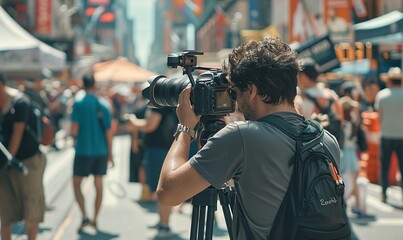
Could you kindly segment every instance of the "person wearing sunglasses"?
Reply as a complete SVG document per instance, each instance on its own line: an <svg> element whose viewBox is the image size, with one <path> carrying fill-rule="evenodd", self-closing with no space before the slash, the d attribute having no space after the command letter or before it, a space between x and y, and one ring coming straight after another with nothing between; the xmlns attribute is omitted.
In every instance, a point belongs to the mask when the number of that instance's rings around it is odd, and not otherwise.
<svg viewBox="0 0 403 240"><path fill-rule="evenodd" d="M289 123L289 126L302 131L305 118L297 112L294 106L294 100L297 88L297 77L300 67L296 54L288 45L278 38L267 37L259 41L251 41L233 49L224 63L223 69L228 75L229 86L227 91L232 100L236 102L239 109L244 115L245 121L235 121L227 125L210 138L204 146L188 161L187 154L193 135L192 131L201 118L193 112L190 99L191 89L186 87L179 96L177 111L179 121L188 131L184 130L177 135L165 159L157 190L158 197L161 204L176 205L202 191L211 185L219 190L228 181L233 179L237 192L238 203L235 207L233 219L233 239L267 239L270 233L274 219L286 192L292 171L289 167L288 162L295 152L295 141L270 124L265 123L262 119L270 115L276 115ZM242 221L240 209L243 209L245 217L253 236L247 233Z"/></svg>

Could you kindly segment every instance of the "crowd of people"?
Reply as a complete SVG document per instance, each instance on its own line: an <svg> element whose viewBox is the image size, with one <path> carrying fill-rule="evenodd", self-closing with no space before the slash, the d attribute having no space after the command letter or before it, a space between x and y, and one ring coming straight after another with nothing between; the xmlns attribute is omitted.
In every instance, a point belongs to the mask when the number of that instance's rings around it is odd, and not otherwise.
<svg viewBox="0 0 403 240"><path fill-rule="evenodd" d="M365 121L366 113L376 113L380 124L380 139L374 139L379 146L380 159L380 180L382 187L382 194L380 198L382 202L387 203L387 193L390 165L393 153L396 153L401 173L403 169L403 155L400 149L403 135L401 131L403 126L400 120L403 114L398 106L402 99L402 74L400 68L393 67L379 77L372 76L361 78L356 81L352 80L346 81L333 89L328 88L324 83L316 80L318 76L316 70L312 75L312 59L307 59L308 64L300 74L298 81L301 92L296 99L296 104L298 111L306 117L314 118L322 112L307 94L313 94L322 107L329 103L329 98L333 102L330 111L337 115L340 121L332 124L341 124L340 132L334 134L338 139L342 152L340 164L340 170L347 184L345 195L346 201L353 195L355 200L351 207L352 212L361 218L373 218L374 216L367 214L365 204L365 196L361 196L357 183L359 176L366 177L362 167L369 160L368 141L374 141L369 128Z"/></svg>
<svg viewBox="0 0 403 240"><path fill-rule="evenodd" d="M227 126L208 141L199 151L191 131L201 119L192 112L189 87L180 94L178 108L151 109L146 106L147 101L141 94L143 83L120 85L110 88L97 83L91 73L82 78L82 89L76 85L66 86L57 81L49 82L40 80L8 81L2 77L0 82L1 130L1 141L12 155L25 163L30 170L28 174L29 180L14 170L0 170L0 194L3 198L0 202L1 238L7 240L11 235L11 224L24 219L29 239L35 239L39 223L43 220L45 208L42 181L46 161L39 144L25 129L29 122L28 105L35 104L51 119L56 133L63 129L62 123L70 122L64 128L65 136L73 136L75 152L73 171L74 193L82 214L81 228L89 225L96 228L98 215L102 202L102 178L113 165L112 144L113 134L122 133L131 134L130 175L128 181L140 183L142 188L141 201L152 201L158 204L159 222L151 227L158 229L157 237L168 237L173 235L168 224L173 205L178 205L210 185L219 188L228 180L234 179L241 202L239 206L251 223L252 234L258 238L266 236L270 231L276 212L286 191L291 172L287 165L279 164L279 158L287 162L294 151L291 139L287 139L280 131L265 126L259 119L270 114L278 115L290 122L292 128L300 129L306 117L320 122L337 140L340 153L339 169L346 185L344 197L353 214L360 218L374 218L361 203L366 199L362 196L356 181L362 174L362 162L368 161L367 130L362 112L376 112L379 116L381 133L380 144L380 171L382 191L381 200L387 204L388 173L393 151L397 154L401 173L403 169L403 122L397 120L403 118L403 111L399 104L403 101L402 76L400 68L391 68L382 80L375 77L362 78L357 81L349 80L334 88L330 88L326 81L321 81L316 62L310 58L298 60L296 54L284 43L277 39L267 38L262 41L253 41L234 49L224 67L231 87L229 91L237 105L237 111L225 117ZM83 178L93 174L96 193L94 216L88 217L81 188ZM234 236L246 238L244 227L235 229ZM17 103L12 99L21 92L26 94ZM55 136L51 148L59 150L58 140ZM240 213L236 212L234 220L241 226ZM176 128L175 139L172 134ZM269 210L261 212L262 207ZM33 197L24 198L25 194ZM264 155L265 163L261 162Z"/></svg>

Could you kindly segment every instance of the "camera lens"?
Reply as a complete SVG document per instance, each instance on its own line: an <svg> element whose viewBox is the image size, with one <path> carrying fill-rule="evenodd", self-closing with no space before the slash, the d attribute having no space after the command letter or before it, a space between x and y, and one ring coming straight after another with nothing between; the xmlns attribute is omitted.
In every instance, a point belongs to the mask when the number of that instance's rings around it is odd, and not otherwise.
<svg viewBox="0 0 403 240"><path fill-rule="evenodd" d="M178 99L179 95L186 86L190 84L190 82L187 76L184 76L180 78L167 78L161 75L149 80L150 86L142 91L144 97L150 100L150 106L157 107L176 107L178 103Z"/></svg>

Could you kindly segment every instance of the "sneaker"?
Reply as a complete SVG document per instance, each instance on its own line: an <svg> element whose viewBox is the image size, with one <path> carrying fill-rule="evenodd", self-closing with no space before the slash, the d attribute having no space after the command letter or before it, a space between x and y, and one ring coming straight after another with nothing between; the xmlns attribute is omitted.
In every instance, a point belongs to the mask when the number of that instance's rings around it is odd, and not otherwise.
<svg viewBox="0 0 403 240"><path fill-rule="evenodd" d="M164 238L168 238L174 236L174 235L173 231L172 233L169 227L167 226L160 226L158 230L158 232L156 236L157 239Z"/></svg>
<svg viewBox="0 0 403 240"><path fill-rule="evenodd" d="M372 221L376 220L376 216L374 215L364 213L357 215L358 220L359 219L363 219L371 221L372 219Z"/></svg>
<svg viewBox="0 0 403 240"><path fill-rule="evenodd" d="M82 221L79 229L81 229L90 224L90 222L89 218L85 217L84 217Z"/></svg>
<svg viewBox="0 0 403 240"><path fill-rule="evenodd" d="M158 229L162 226L161 225L159 222L153 225L149 225L148 228L153 229Z"/></svg>
<svg viewBox="0 0 403 240"><path fill-rule="evenodd" d="M359 209L355 208L351 208L351 212L354 214L355 214L359 215L361 212Z"/></svg>

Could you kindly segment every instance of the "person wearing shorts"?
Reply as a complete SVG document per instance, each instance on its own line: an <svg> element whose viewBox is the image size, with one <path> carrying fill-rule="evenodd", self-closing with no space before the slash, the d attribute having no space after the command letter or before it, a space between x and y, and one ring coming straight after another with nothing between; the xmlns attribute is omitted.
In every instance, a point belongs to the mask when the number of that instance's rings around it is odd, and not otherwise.
<svg viewBox="0 0 403 240"><path fill-rule="evenodd" d="M28 240L36 239L38 232L39 223L44 221L45 205L45 199L43 185L43 176L46 163L45 156L40 152L38 140L28 130L27 126L35 126L30 117L31 111L31 101L28 97L17 90L7 86L4 78L0 74L0 116L1 142L12 156L23 163L28 168L28 173L26 176L16 168L0 170L0 210L1 234L0 239L5 240L10 240L12 232L12 224L23 220ZM0 162L8 161L3 151L0 152Z"/></svg>
<svg viewBox="0 0 403 240"><path fill-rule="evenodd" d="M95 95L96 88L94 79L92 75L87 75L83 77L83 82L85 93L83 96L76 98L73 106L72 119L72 133L75 138L75 155L73 169L73 184L75 197L82 214L82 221L79 230L87 225L91 225L97 229L97 219L102 201L102 192L103 188L102 181L103 176L106 175L108 163L113 164L111 151L112 147L111 116L110 107L106 101L100 98ZM85 205L85 200L81 190L81 184L84 177L88 177L89 175L93 175L96 192L96 196L94 209L95 209L93 218L90 220L86 212Z"/></svg>

